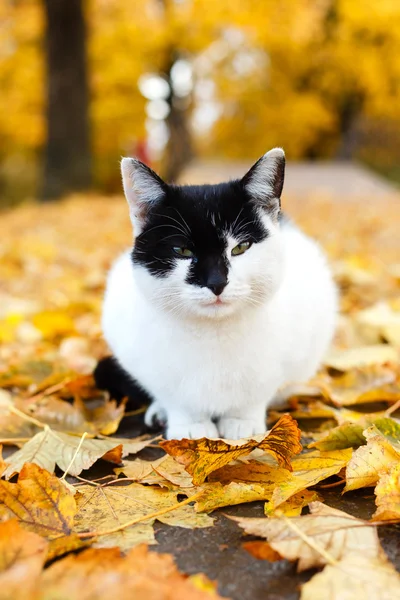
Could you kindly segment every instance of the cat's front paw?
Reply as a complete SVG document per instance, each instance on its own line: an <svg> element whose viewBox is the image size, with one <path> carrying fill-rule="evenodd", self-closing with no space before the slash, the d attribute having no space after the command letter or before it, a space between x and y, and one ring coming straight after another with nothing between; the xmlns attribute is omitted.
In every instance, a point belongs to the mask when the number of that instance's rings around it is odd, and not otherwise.
<svg viewBox="0 0 400 600"><path fill-rule="evenodd" d="M208 438L215 438L219 437L218 431L216 425L210 421L200 422L182 424L169 424L166 431L166 439L197 439L205 437Z"/></svg>
<svg viewBox="0 0 400 600"><path fill-rule="evenodd" d="M219 433L222 438L235 440L243 438L248 438L258 434L264 434L267 430L265 420L252 420L236 418L230 418L221 418L218 423L218 427Z"/></svg>

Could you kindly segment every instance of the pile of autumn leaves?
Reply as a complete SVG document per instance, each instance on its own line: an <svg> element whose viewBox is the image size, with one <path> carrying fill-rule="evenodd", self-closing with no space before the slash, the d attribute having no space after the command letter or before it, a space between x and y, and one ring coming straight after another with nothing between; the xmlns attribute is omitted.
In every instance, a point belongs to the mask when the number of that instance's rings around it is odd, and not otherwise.
<svg viewBox="0 0 400 600"><path fill-rule="evenodd" d="M277 421L267 435L237 442L204 439L163 441L148 437L129 439L112 437L124 415L125 404L118 406L95 389L91 376L69 377L54 376L39 385L34 396L23 391L21 375L7 372L0 378L0 433L3 444L20 447L1 463L0 498L0 568L1 598L29 600L110 598L111 591L117 598L146 598L157 589L160 597L204 599L216 591L204 576L186 577L177 571L170 556L150 554L144 545L155 543L153 526L156 520L171 526L190 528L213 526L212 512L218 508L254 501L265 501L265 519L235 518L245 532L267 540L243 544L258 559L298 561L298 570L325 567L302 587L301 600L314 600L329 595L332 599L352 598L364 592L381 599L394 599L400 585L400 578L382 550L377 533L378 524L400 522L400 423L390 415L398 409L400 397L399 375L394 364L352 368L347 371L327 370L307 385L291 391L288 408L306 425L308 417L324 417L322 428L307 431L308 447L302 453L301 432L291 414L271 414ZM323 504L323 484L348 491L373 486L377 510L370 521L363 521ZM100 458L116 465L114 475L91 481L81 475ZM163 450L159 458L151 461L132 457L146 447L157 445ZM354 410L378 399L385 404L384 410L372 412ZM10 392L20 385L18 397ZM93 408L90 399L98 396ZM58 559L45 569L45 564Z"/></svg>

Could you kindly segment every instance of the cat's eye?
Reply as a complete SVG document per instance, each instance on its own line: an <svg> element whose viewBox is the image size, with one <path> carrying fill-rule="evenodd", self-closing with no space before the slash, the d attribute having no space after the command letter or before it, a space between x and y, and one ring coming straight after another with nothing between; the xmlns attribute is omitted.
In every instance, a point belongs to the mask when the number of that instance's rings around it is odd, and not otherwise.
<svg viewBox="0 0 400 600"><path fill-rule="evenodd" d="M189 248L183 247L173 247L173 251L179 256L185 258L191 258L195 255L194 254Z"/></svg>
<svg viewBox="0 0 400 600"><path fill-rule="evenodd" d="M231 252L232 256L236 256L242 254L248 250L252 244L252 243L248 241L249 242L243 242L234 247Z"/></svg>

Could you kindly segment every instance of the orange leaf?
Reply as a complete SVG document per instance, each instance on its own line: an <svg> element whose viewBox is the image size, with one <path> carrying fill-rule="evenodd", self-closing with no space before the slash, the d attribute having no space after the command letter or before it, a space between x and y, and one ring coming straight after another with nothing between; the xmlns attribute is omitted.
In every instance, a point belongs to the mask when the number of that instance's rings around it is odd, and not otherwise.
<svg viewBox="0 0 400 600"><path fill-rule="evenodd" d="M243 440L233 443L219 439L211 440L204 438L197 440L182 439L166 441L159 443L167 453L175 457L193 477L193 484L198 485L203 483L209 474L241 456L245 456L257 448L274 456L280 465L291 471L290 457L301 452L302 447L299 441L301 433L295 420L289 415L284 415L274 426L269 433L263 436L257 436L249 440Z"/></svg>

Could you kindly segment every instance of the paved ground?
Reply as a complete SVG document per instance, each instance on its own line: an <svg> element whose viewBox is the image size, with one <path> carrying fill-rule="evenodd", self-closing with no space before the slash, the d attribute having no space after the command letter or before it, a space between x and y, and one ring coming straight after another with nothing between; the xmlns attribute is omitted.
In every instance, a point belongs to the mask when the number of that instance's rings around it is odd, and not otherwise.
<svg viewBox="0 0 400 600"><path fill-rule="evenodd" d="M284 194L290 196L318 195L337 200L356 201L365 198L371 199L375 198L380 199L400 193L400 189L396 187L381 177L359 165L347 163L327 161L328 162L288 162L286 172ZM240 161L220 162L196 161L185 170L180 179L182 183L215 183L241 176L251 165L251 160L247 163Z"/></svg>

